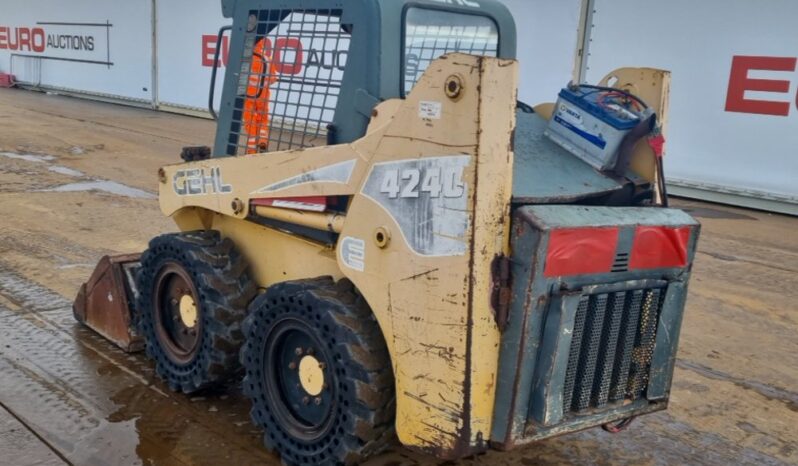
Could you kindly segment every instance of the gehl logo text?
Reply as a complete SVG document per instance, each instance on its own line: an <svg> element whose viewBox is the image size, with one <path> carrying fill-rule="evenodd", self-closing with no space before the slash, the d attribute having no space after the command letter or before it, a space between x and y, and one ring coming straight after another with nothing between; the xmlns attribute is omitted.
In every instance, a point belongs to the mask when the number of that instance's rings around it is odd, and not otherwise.
<svg viewBox="0 0 798 466"><path fill-rule="evenodd" d="M221 171L219 167L213 167L206 169L201 168L180 170L176 172L173 178L173 186L176 193L181 196L192 195L219 194L228 193L232 192L232 186L225 184L222 179Z"/></svg>

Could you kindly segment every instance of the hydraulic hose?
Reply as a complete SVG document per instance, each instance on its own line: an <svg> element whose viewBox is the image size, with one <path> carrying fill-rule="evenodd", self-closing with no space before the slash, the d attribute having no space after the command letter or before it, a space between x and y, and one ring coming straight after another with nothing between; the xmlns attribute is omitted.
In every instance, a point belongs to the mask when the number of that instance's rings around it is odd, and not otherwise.
<svg viewBox="0 0 798 466"><path fill-rule="evenodd" d="M617 161L613 171L617 176L623 176L626 172L629 166L634 149L638 141L650 134L656 125L656 114L651 114L648 118L644 118L630 131L625 135L620 144Z"/></svg>

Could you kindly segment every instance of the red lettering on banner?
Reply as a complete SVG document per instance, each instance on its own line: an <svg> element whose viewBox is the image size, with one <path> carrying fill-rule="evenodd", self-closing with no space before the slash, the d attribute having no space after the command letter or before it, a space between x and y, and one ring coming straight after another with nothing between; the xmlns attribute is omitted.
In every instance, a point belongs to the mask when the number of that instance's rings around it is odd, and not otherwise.
<svg viewBox="0 0 798 466"><path fill-rule="evenodd" d="M18 46L20 51L24 51L23 47L27 47L27 51L31 51L30 36L30 30L27 28L17 28L18 40Z"/></svg>
<svg viewBox="0 0 798 466"><path fill-rule="evenodd" d="M283 74L296 75L301 73L303 66L304 59L303 52L303 47L301 41L295 38L277 38L273 58L279 74ZM286 52L294 51L294 59L292 63L285 63L283 59L286 55Z"/></svg>
<svg viewBox="0 0 798 466"><path fill-rule="evenodd" d="M3 27L0 27L0 49L7 49L8 47L8 40L9 28L5 26L1 26Z"/></svg>
<svg viewBox="0 0 798 466"><path fill-rule="evenodd" d="M7 41L8 45L8 49L13 50L18 50L18 28L13 29L9 27L8 30Z"/></svg>
<svg viewBox="0 0 798 466"><path fill-rule="evenodd" d="M745 98L745 91L759 91L779 93L788 93L790 88L790 81L763 79L753 79L748 77L749 71L754 70L795 72L797 59L788 57L733 56L725 109L729 112L734 112L783 116L789 116L790 103L782 101L754 100Z"/></svg>
<svg viewBox="0 0 798 466"><path fill-rule="evenodd" d="M212 67L217 45L217 35L202 35L202 66L208 67ZM227 66L229 55L229 38L223 35L222 40L220 58L220 63L217 63L217 66Z"/></svg>
<svg viewBox="0 0 798 466"><path fill-rule="evenodd" d="M302 42L296 38L277 38L274 45L269 38L265 38L264 49L264 53L268 56L272 56L275 65L279 74L286 75L295 75L300 74L304 66L304 48ZM207 67L213 66L213 59L216 48L217 35L202 35L201 50L201 58L202 66ZM228 63L229 51L229 41L228 37L223 37L220 61L217 65L226 67ZM285 61L288 56L288 62Z"/></svg>
<svg viewBox="0 0 798 466"><path fill-rule="evenodd" d="M38 52L40 53L45 51L46 44L45 37L45 31L41 28L35 28L31 30L32 35L31 40L31 45L34 52ZM38 38L38 43L36 42Z"/></svg>

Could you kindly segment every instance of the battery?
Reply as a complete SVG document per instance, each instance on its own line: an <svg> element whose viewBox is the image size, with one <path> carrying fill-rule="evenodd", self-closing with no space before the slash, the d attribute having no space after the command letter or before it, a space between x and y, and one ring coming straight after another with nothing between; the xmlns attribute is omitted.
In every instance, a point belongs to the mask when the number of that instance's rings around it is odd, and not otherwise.
<svg viewBox="0 0 798 466"><path fill-rule="evenodd" d="M584 86L575 86L561 90L552 117L544 134L557 144L599 170L606 170L614 168L617 160L619 148L624 137L630 131L640 122L640 116L634 112L617 103L607 102L603 98L613 92Z"/></svg>

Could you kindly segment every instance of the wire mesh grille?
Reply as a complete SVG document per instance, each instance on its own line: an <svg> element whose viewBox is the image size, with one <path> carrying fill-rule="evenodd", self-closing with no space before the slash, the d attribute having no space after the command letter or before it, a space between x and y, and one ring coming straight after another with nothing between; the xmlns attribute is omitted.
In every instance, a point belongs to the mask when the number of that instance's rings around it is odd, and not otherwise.
<svg viewBox="0 0 798 466"><path fill-rule="evenodd" d="M285 10L251 10L244 40L244 49L227 149L228 155L288 150L325 144L329 125L333 122L349 50L351 36L340 20L341 10L305 10L300 12Z"/></svg>
<svg viewBox="0 0 798 466"><path fill-rule="evenodd" d="M498 30L493 20L487 17L418 8L409 8L405 28L405 53L404 92L409 92L434 60L447 53L458 52L486 56L496 56L498 52Z"/></svg>
<svg viewBox="0 0 798 466"><path fill-rule="evenodd" d="M583 296L577 309L563 393L563 411L567 414L575 414L591 408L602 408L611 403L626 399L635 400L644 396L648 381L660 312L664 299L664 290L660 288L626 291Z"/></svg>

